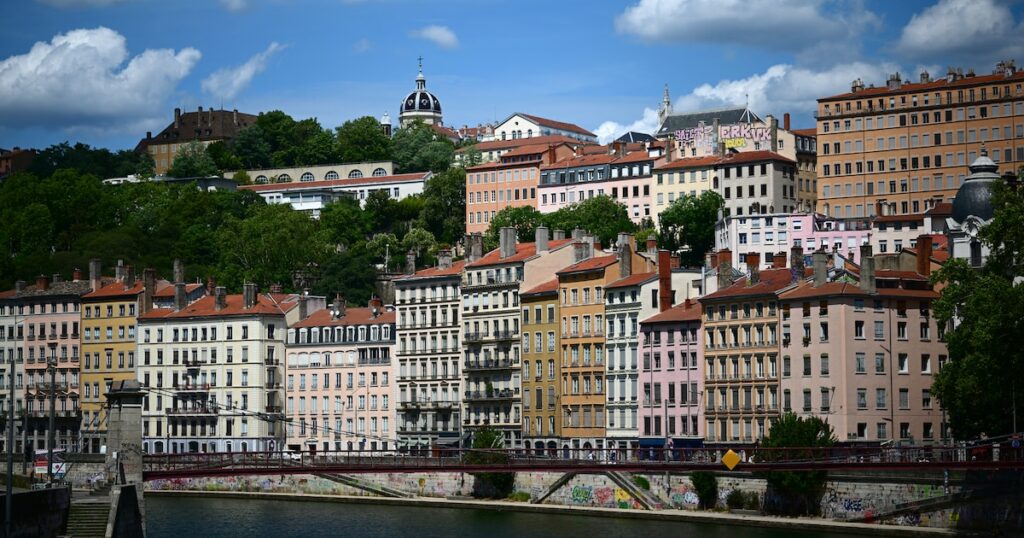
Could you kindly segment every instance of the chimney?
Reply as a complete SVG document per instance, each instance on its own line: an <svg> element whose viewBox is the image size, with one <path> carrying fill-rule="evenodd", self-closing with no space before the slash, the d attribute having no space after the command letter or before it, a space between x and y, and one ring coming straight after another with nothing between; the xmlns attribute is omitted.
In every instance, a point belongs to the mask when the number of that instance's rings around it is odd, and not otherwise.
<svg viewBox="0 0 1024 538"><path fill-rule="evenodd" d="M335 297L333 301L332 312L332 320L336 320L341 318L345 316L346 304L343 295L339 293Z"/></svg>
<svg viewBox="0 0 1024 538"><path fill-rule="evenodd" d="M124 281L124 264L123 259L118 259L115 271L115 279L118 281Z"/></svg>
<svg viewBox="0 0 1024 538"><path fill-rule="evenodd" d="M557 229L553 231L553 240L558 241L566 239L566 232L563 230Z"/></svg>
<svg viewBox="0 0 1024 538"><path fill-rule="evenodd" d="M61 273L54 273L52 276L52 283L58 283L63 282L63 277L59 274Z"/></svg>
<svg viewBox="0 0 1024 538"><path fill-rule="evenodd" d="M153 298L156 291L156 272L154 268L145 268L143 275L143 287L144 285L143 299L141 307L142 314L148 312L152 309L153 303Z"/></svg>
<svg viewBox="0 0 1024 538"><path fill-rule="evenodd" d="M299 320L305 320L308 316L308 297L309 289L303 289L299 296L298 301L298 312Z"/></svg>
<svg viewBox="0 0 1024 538"><path fill-rule="evenodd" d="M246 309L251 309L256 305L257 299L257 287L255 283L247 282L243 285L243 307Z"/></svg>
<svg viewBox="0 0 1024 538"><path fill-rule="evenodd" d="M543 164L551 164L557 162L557 153L555 145L549 145L549 146L545 153L546 153L547 161Z"/></svg>
<svg viewBox="0 0 1024 538"><path fill-rule="evenodd" d="M75 282L81 281L83 277L83 274L80 268L76 267L73 271L73 275L72 277Z"/></svg>
<svg viewBox="0 0 1024 538"><path fill-rule="evenodd" d="M671 256L670 258L671 264L670 264L672 269L677 269L681 267L682 267L682 262L681 255L677 255L679 256Z"/></svg>
<svg viewBox="0 0 1024 538"><path fill-rule="evenodd" d="M580 239L584 236L584 232L581 228L577 227L572 230L572 231L571 235L572 239Z"/></svg>
<svg viewBox="0 0 1024 538"><path fill-rule="evenodd" d="M49 288L50 280L48 276L42 275L37 276L36 284L37 290L41 291L45 291Z"/></svg>
<svg viewBox="0 0 1024 538"><path fill-rule="evenodd" d="M630 234L626 233L619 233L617 242L618 246L618 259L620 271L620 278L625 278L631 276L632 272L632 238Z"/></svg>
<svg viewBox="0 0 1024 538"><path fill-rule="evenodd" d="M933 238L929 235L920 235L917 241L916 273L925 276L929 276L931 271L931 257L933 249Z"/></svg>
<svg viewBox="0 0 1024 538"><path fill-rule="evenodd" d="M183 262L179 259L175 259L173 262L173 283L183 283L185 280L185 276Z"/></svg>
<svg viewBox="0 0 1024 538"><path fill-rule="evenodd" d="M18 293L23 292L26 288L27 283L23 280L18 280L15 284L15 289L16 293Z"/></svg>
<svg viewBox="0 0 1024 538"><path fill-rule="evenodd" d="M383 309L383 302L378 296L372 296L369 302L369 307L371 311L373 317L376 317L382 313Z"/></svg>
<svg viewBox="0 0 1024 538"><path fill-rule="evenodd" d="M646 249L648 254L655 255L657 252L657 239L656 235L652 232L646 239Z"/></svg>
<svg viewBox="0 0 1024 538"><path fill-rule="evenodd" d="M659 311L662 312L672 307L673 293L671 279L671 255L669 251L662 249L657 252L658 257L659 301Z"/></svg>
<svg viewBox="0 0 1024 538"><path fill-rule="evenodd" d="M666 163L670 163L674 160L675 144L675 139L667 139L666 142Z"/></svg>
<svg viewBox="0 0 1024 538"><path fill-rule="evenodd" d="M482 236L478 233L473 233L471 234L466 234L464 241L465 245L465 253L466 261L470 263L480 259L482 256Z"/></svg>
<svg viewBox="0 0 1024 538"><path fill-rule="evenodd" d="M792 274L791 281L795 283L796 282L803 279L805 270L803 248L800 246L795 246L791 248L790 260L791 274Z"/></svg>
<svg viewBox="0 0 1024 538"><path fill-rule="evenodd" d="M748 284L751 285L757 284L760 280L760 253L755 252L751 252L746 254L746 265L747 263L749 273Z"/></svg>
<svg viewBox="0 0 1024 538"><path fill-rule="evenodd" d="M718 253L713 251L708 253L707 258L707 266L711 268L717 268L718 264Z"/></svg>
<svg viewBox="0 0 1024 538"><path fill-rule="evenodd" d="M283 293L283 286L279 283L274 283L269 286L269 292L273 294L278 294Z"/></svg>
<svg viewBox="0 0 1024 538"><path fill-rule="evenodd" d="M824 250L818 249L813 254L813 287L819 287L825 284L827 279L827 263L828 255Z"/></svg>
<svg viewBox="0 0 1024 538"><path fill-rule="evenodd" d="M202 123L202 118L203 108L202 106L198 106L198 108L197 125Z"/></svg>
<svg viewBox="0 0 1024 538"><path fill-rule="evenodd" d="M217 286L213 292L214 297L215 309L217 311L223 310L226 306L226 288L222 286Z"/></svg>
<svg viewBox="0 0 1024 538"><path fill-rule="evenodd" d="M733 284L732 272L732 268L729 261L727 261L720 256L719 263L717 270L717 286L719 290L727 288Z"/></svg>
<svg viewBox="0 0 1024 538"><path fill-rule="evenodd" d="M146 139L151 141L152 135L151 131L147 131L146 134Z"/></svg>
<svg viewBox="0 0 1024 538"><path fill-rule="evenodd" d="M536 252L538 253L549 251L548 238L549 231L547 227L540 226L535 229L535 238Z"/></svg>
<svg viewBox="0 0 1024 538"><path fill-rule="evenodd" d="M450 249L444 248L446 249L440 249L437 254L438 268L441 269L450 269L452 266L452 254Z"/></svg>
<svg viewBox="0 0 1024 538"><path fill-rule="evenodd" d="M573 259L573 263L578 263L590 258L589 253L591 246L586 240L578 239L573 242L574 255Z"/></svg>
<svg viewBox="0 0 1024 538"><path fill-rule="evenodd" d="M233 109L232 114L232 118L233 124L237 126L238 124L238 111L237 109Z"/></svg>
<svg viewBox="0 0 1024 538"><path fill-rule="evenodd" d="M92 291L98 291L102 286L102 263L100 259L96 258L92 258L89 262L89 274Z"/></svg>
<svg viewBox="0 0 1024 538"><path fill-rule="evenodd" d="M405 274L411 274L415 273L416 269L416 252L410 249L406 255L406 261Z"/></svg>
<svg viewBox="0 0 1024 538"><path fill-rule="evenodd" d="M727 249L723 249L718 252L718 264L724 263L729 264L730 268L732 261L731 254L731 250Z"/></svg>
<svg viewBox="0 0 1024 538"><path fill-rule="evenodd" d="M863 244L860 248L860 289L866 293L871 294L875 293L876 289L875 280L875 261L872 254L872 248L870 244Z"/></svg>
<svg viewBox="0 0 1024 538"><path fill-rule="evenodd" d="M504 259L513 256L516 252L516 240L517 238L516 229L511 227L502 227L499 231L499 255L501 259Z"/></svg>
<svg viewBox="0 0 1024 538"><path fill-rule="evenodd" d="M181 112L181 108L175 108L174 111L174 128L177 129L180 127Z"/></svg>
<svg viewBox="0 0 1024 538"><path fill-rule="evenodd" d="M136 277L133 265L126 265L124 269L124 285L125 289L129 289L135 286L136 281Z"/></svg>
<svg viewBox="0 0 1024 538"><path fill-rule="evenodd" d="M186 290L186 284L182 282L174 283L175 288L174 291L174 304L176 312L184 309L187 303Z"/></svg>
<svg viewBox="0 0 1024 538"><path fill-rule="evenodd" d="M790 115L788 112L784 113L784 130L789 131L790 131L791 123L791 119Z"/></svg>
<svg viewBox="0 0 1024 538"><path fill-rule="evenodd" d="M772 268L779 269L786 268L786 256L785 252L778 252L773 255L772 262Z"/></svg>

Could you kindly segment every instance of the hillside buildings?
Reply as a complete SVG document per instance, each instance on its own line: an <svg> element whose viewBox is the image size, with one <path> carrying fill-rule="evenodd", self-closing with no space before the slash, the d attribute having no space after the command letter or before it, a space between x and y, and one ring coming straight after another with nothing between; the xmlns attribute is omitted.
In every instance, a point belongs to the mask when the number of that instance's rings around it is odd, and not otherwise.
<svg viewBox="0 0 1024 538"><path fill-rule="evenodd" d="M151 132L147 132L145 137L136 146L135 151L149 153L154 159L154 175L164 175L173 166L173 162L179 149L191 142L197 141L205 145L219 141L230 141L243 129L256 123L258 116L240 112L236 109L230 111L209 109L205 110L201 106L194 112L184 112L179 108L174 108L174 120L154 137Z"/></svg>
<svg viewBox="0 0 1024 538"><path fill-rule="evenodd" d="M269 204L289 204L294 209L307 212L314 218L318 218L323 208L331 202L343 198L355 198L362 206L372 192L381 191L394 199L400 199L423 193L427 179L433 176L431 172L426 172L391 175L375 175L368 177L357 177L346 179L317 180L308 178L313 177L311 172L305 172L299 182L245 185L238 188L258 193ZM324 177L334 177L329 172ZM385 169L377 167L378 171Z"/></svg>

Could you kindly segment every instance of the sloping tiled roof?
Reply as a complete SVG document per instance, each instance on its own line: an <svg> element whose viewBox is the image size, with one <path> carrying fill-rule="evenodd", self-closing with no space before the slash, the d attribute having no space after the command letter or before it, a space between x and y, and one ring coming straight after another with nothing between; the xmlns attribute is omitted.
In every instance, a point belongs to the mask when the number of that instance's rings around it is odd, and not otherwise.
<svg viewBox="0 0 1024 538"><path fill-rule="evenodd" d="M460 260L452 263L451 267L444 269L437 267L426 268L409 275L400 276L395 278L396 281L418 278L425 278L460 275L466 263L466 260Z"/></svg>
<svg viewBox="0 0 1024 538"><path fill-rule="evenodd" d="M693 157L674 160L660 165L655 168L655 171L659 171L677 169L702 168L714 166L720 159L716 156L708 156L704 157Z"/></svg>
<svg viewBox="0 0 1024 538"><path fill-rule="evenodd" d="M702 111L684 114L675 114L668 116L658 130L657 135L660 136L671 134L678 130L696 127L702 122L707 126L711 126L716 118L720 124L728 124L739 123L744 121L745 108L730 108L728 109L722 109Z"/></svg>
<svg viewBox="0 0 1024 538"><path fill-rule="evenodd" d="M538 144L568 143L573 144L591 144L562 135L549 135L545 136L502 140L493 140L484 142L480 142L460 148L455 152L460 153L468 151L471 147L483 152L514 148L525 145Z"/></svg>
<svg viewBox="0 0 1024 538"><path fill-rule="evenodd" d="M860 289L858 284L843 282L828 282L818 287L814 287L812 281L802 281L798 287L780 294L779 298L782 300L790 300L842 295L851 296L868 296L865 292Z"/></svg>
<svg viewBox="0 0 1024 538"><path fill-rule="evenodd" d="M35 285L30 285L14 295L17 298L74 295L82 296L91 291L91 283L87 280L73 281L51 282L45 290L40 289Z"/></svg>
<svg viewBox="0 0 1024 538"><path fill-rule="evenodd" d="M542 166L541 170L561 169L585 166L590 166L610 163L615 160L615 156L605 153L598 154L587 154L579 155L560 160L552 164Z"/></svg>
<svg viewBox="0 0 1024 538"><path fill-rule="evenodd" d="M922 91L942 90L992 84L1000 84L1024 80L1024 69L1009 77L999 74L967 76L951 82L944 78L922 83L902 83L899 89L889 90L887 86L881 86L874 88L866 88L855 92L848 92L831 96L819 98L817 102L866 97L873 97L917 92Z"/></svg>
<svg viewBox="0 0 1024 538"><path fill-rule="evenodd" d="M609 256L592 257L569 266L555 273L561 275L602 269L616 263L618 259L617 255L607 255Z"/></svg>
<svg viewBox="0 0 1024 538"><path fill-rule="evenodd" d="M718 164L722 165L757 162L764 161L775 161L780 162L795 163L795 161L777 153L769 151L762 150L760 151L754 151L730 153L719 160Z"/></svg>
<svg viewBox="0 0 1024 538"><path fill-rule="evenodd" d="M922 221L924 218L924 214L906 214L904 215L887 215L875 216L872 220L872 222L899 222Z"/></svg>
<svg viewBox="0 0 1024 538"><path fill-rule="evenodd" d="M946 202L940 202L932 207L924 213L927 215L940 216L952 216L952 203Z"/></svg>
<svg viewBox="0 0 1024 538"><path fill-rule="evenodd" d="M374 318L372 309L364 307L357 308L345 308L345 315L337 319L331 319L331 313L329 309L321 309L314 312L305 319L292 325L291 328L358 325L377 324L395 324L396 315L395 311L382 311Z"/></svg>
<svg viewBox="0 0 1024 538"><path fill-rule="evenodd" d="M175 290L173 284L169 283L169 286L161 288L158 284L158 290L154 294L154 298L163 298L174 297ZM191 283L186 285L186 294L190 294L197 289L203 287L203 284Z"/></svg>
<svg viewBox="0 0 1024 538"><path fill-rule="evenodd" d="M540 154L553 147L556 147L562 144L531 144L520 146L505 153L501 157L502 159L519 156Z"/></svg>
<svg viewBox="0 0 1024 538"><path fill-rule="evenodd" d="M427 180L432 174L431 172L417 172L405 174L398 174L386 176L372 176L360 178L349 178L334 180L326 180L303 182L297 182L249 185L239 185L239 190L264 191L290 191L306 189L318 189L326 187L342 187L369 184L386 184L415 182Z"/></svg>
<svg viewBox="0 0 1024 538"><path fill-rule="evenodd" d="M816 137L817 133L816 126L811 128L799 129L794 129L790 131L794 134L799 136L810 137Z"/></svg>
<svg viewBox="0 0 1024 538"><path fill-rule="evenodd" d="M773 293L791 284L791 270L787 269L769 269L760 271L760 279L755 285L748 285L748 277L743 277L730 286L699 298L702 303L708 300L712 300Z"/></svg>
<svg viewBox="0 0 1024 538"><path fill-rule="evenodd" d="M557 293L559 286L559 282L557 278L555 278L537 286L525 292L520 293L520 297L536 295L551 294Z"/></svg>
<svg viewBox="0 0 1024 538"><path fill-rule="evenodd" d="M138 279L131 288L125 288L123 282L119 281L112 282L103 286L98 290L89 293L83 296L83 299L97 299L109 297L115 297L137 295L144 291L144 282ZM170 287L173 296L173 286L167 280L156 280L156 289L153 296L156 296L163 290ZM200 286L199 284L193 284L193 289Z"/></svg>
<svg viewBox="0 0 1024 538"><path fill-rule="evenodd" d="M641 321L641 324L694 321L700 321L702 313L702 306L699 302L688 299L682 303Z"/></svg>
<svg viewBox="0 0 1024 538"><path fill-rule="evenodd" d="M646 133L642 133L633 131L630 131L625 133L615 140L617 142L650 142L656 139L651 135Z"/></svg>
<svg viewBox="0 0 1024 538"><path fill-rule="evenodd" d="M550 128L579 133L585 135L592 137L596 137L595 134L575 124L550 119L528 114L520 113L518 114L540 125L545 126Z"/></svg>
<svg viewBox="0 0 1024 538"><path fill-rule="evenodd" d="M606 286L606 289L610 289L624 287L636 286L655 279L659 276L656 272L647 272L645 273L635 273L629 276L616 281Z"/></svg>
<svg viewBox="0 0 1024 538"><path fill-rule="evenodd" d="M517 248L515 254L506 258L500 258L500 248L492 250L476 261L471 263L466 264L465 268L475 268L510 263L520 262L532 257L536 254L536 243L517 243ZM553 250L571 242L571 238L566 239L549 241L549 250Z"/></svg>
<svg viewBox="0 0 1024 538"><path fill-rule="evenodd" d="M137 151L145 150L149 145L168 144L200 140L200 141L230 139L249 126L254 125L259 116L250 114L225 110L205 110L201 112L183 112L179 118L178 127L172 122L155 136L149 139L142 138L136 147Z"/></svg>
<svg viewBox="0 0 1024 538"><path fill-rule="evenodd" d="M243 294L234 294L225 296L226 306L222 310L215 310L215 296L208 295L196 301L180 311L176 311L172 309L155 309L141 316L140 319L169 319L199 317L214 317L260 315L283 315L298 304L295 300L282 300L295 297L279 294L257 294L257 303L251 308L244 308Z"/></svg>

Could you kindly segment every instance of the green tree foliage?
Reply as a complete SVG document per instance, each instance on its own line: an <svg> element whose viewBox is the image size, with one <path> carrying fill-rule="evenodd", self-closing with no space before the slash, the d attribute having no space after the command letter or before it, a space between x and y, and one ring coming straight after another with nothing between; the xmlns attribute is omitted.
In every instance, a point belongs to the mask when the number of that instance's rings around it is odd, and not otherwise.
<svg viewBox="0 0 1024 538"><path fill-rule="evenodd" d="M436 174L427 180L422 196L423 206L419 225L433 233L440 242L449 245L453 245L461 239L465 229L466 201L466 191L465 187L466 175L465 170L461 168L452 168L446 171Z"/></svg>
<svg viewBox="0 0 1024 538"><path fill-rule="evenodd" d="M437 173L447 170L451 164L454 154L454 146L451 141L435 132L429 125L417 121L404 128L400 129L396 132L393 140L392 155L396 172L400 173L430 171Z"/></svg>
<svg viewBox="0 0 1024 538"><path fill-rule="evenodd" d="M367 252L364 243L360 243L344 251L328 256L327 260L322 264L318 283L313 287L313 292L328 297L329 302L336 292L344 293L347 302L356 305L366 305L374 292L377 274L374 268L374 261Z"/></svg>
<svg viewBox="0 0 1024 538"><path fill-rule="evenodd" d="M545 222L550 229L560 229L569 232L577 227L593 234L601 241L602 245L612 245L619 232L633 232L636 228L635 224L631 221L626 206L606 195L600 195L564 207L555 212L545 216Z"/></svg>
<svg viewBox="0 0 1024 538"><path fill-rule="evenodd" d="M827 422L818 417L803 418L791 413L786 413L773 424L770 431L761 444L765 448L807 448L798 455L790 451L757 451L754 456L758 461L783 461L797 459L804 459L824 458L828 453L827 448L833 446L836 440L831 427ZM821 498L824 493L828 475L827 471L771 471L757 474L767 480L768 488L765 497L765 510L770 513L785 515L816 515L819 511Z"/></svg>
<svg viewBox="0 0 1024 538"><path fill-rule="evenodd" d="M252 169L270 168L271 164L271 148L264 135L263 130L259 125L252 125L239 132L230 143L230 147L245 168Z"/></svg>
<svg viewBox="0 0 1024 538"><path fill-rule="evenodd" d="M320 221L322 229L327 233L327 240L343 248L351 247L366 240L366 236L371 231L366 212L360 208L359 201L353 198L342 198L325 206L321 211Z"/></svg>
<svg viewBox="0 0 1024 538"><path fill-rule="evenodd" d="M376 233L366 244L366 250L370 257L378 263L386 264L388 269L394 266L404 258L401 248L401 244L397 237L391 233Z"/></svg>
<svg viewBox="0 0 1024 538"><path fill-rule="evenodd" d="M371 116L365 116L357 119L347 121L336 129L336 135L338 151L342 162L356 162L383 161L391 159L392 141L382 130L379 121Z"/></svg>
<svg viewBox="0 0 1024 538"><path fill-rule="evenodd" d="M219 174L216 165L203 144L198 141L193 141L180 147L175 156L172 167L167 172L168 176L179 178L200 177L206 177Z"/></svg>
<svg viewBox="0 0 1024 538"><path fill-rule="evenodd" d="M82 173L94 175L102 179L117 177L125 177L132 174L142 177L152 177L154 164L152 158L148 153L123 150L115 152L102 148L93 148L87 144L77 143L72 146L67 141L39 151L27 171L39 178L51 177L58 169L74 169Z"/></svg>
<svg viewBox="0 0 1024 538"><path fill-rule="evenodd" d="M675 199L660 215L660 247L672 251L677 251L682 247L689 247L682 254L681 261L684 266L698 266L703 264L705 254L714 248L714 228L718 218L718 212L724 205L724 201L718 193L709 190L698 196L685 196Z"/></svg>
<svg viewBox="0 0 1024 538"><path fill-rule="evenodd" d="M545 216L532 206L507 206L498 211L492 219L488 228L484 235L484 250L488 251L498 247L500 229L506 227L516 228L517 240L523 242L531 242L535 240L535 229L544 224Z"/></svg>
<svg viewBox="0 0 1024 538"><path fill-rule="evenodd" d="M947 413L953 435L960 440L975 439L982 435L997 436L1012 432L1014 409L1019 417L1024 417L1024 351L1017 340L1024 331L1024 285L1020 284L1024 271L1024 191L1001 185L994 189L993 204L996 210L992 221L980 231L981 241L990 248L990 254L983 268L971 268L962 260L949 261L933 277L933 282L944 286L935 307L936 318L941 325L953 324L954 328L945 334L950 359L935 376L933 391Z"/></svg>
<svg viewBox="0 0 1024 538"><path fill-rule="evenodd" d="M509 463L508 456L503 447L503 439L500 433L488 425L474 432L472 450L463 454L463 461L468 464L497 465ZM485 472L472 474L476 479L474 486L473 495L478 497L501 498L507 497L513 490L515 479L515 473Z"/></svg>
<svg viewBox="0 0 1024 538"><path fill-rule="evenodd" d="M436 240L433 234L428 231L421 228L412 228L404 236L401 243L403 250L407 252L411 251L415 253L418 259L431 252L436 248Z"/></svg>
<svg viewBox="0 0 1024 538"><path fill-rule="evenodd" d="M714 473L707 471L696 471L691 474L690 478L698 497L700 508L705 510L714 508L718 500L718 486L717 477Z"/></svg>
<svg viewBox="0 0 1024 538"><path fill-rule="evenodd" d="M242 169L243 167L241 160L233 154L225 141L217 141L211 143L206 146L206 152L215 165L216 169L222 172Z"/></svg>

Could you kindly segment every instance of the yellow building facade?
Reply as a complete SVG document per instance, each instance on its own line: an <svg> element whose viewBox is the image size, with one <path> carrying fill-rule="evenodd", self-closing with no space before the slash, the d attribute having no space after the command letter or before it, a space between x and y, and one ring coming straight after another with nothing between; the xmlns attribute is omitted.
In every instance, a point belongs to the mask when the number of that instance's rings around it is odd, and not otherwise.
<svg viewBox="0 0 1024 538"><path fill-rule="evenodd" d="M554 279L546 283L521 293L523 340L522 348L523 372L522 376L523 394L522 406L523 416L523 446L527 449L533 449L536 454L551 453L556 451L562 432L559 405L559 388L561 381L560 345L558 295L558 280Z"/></svg>

